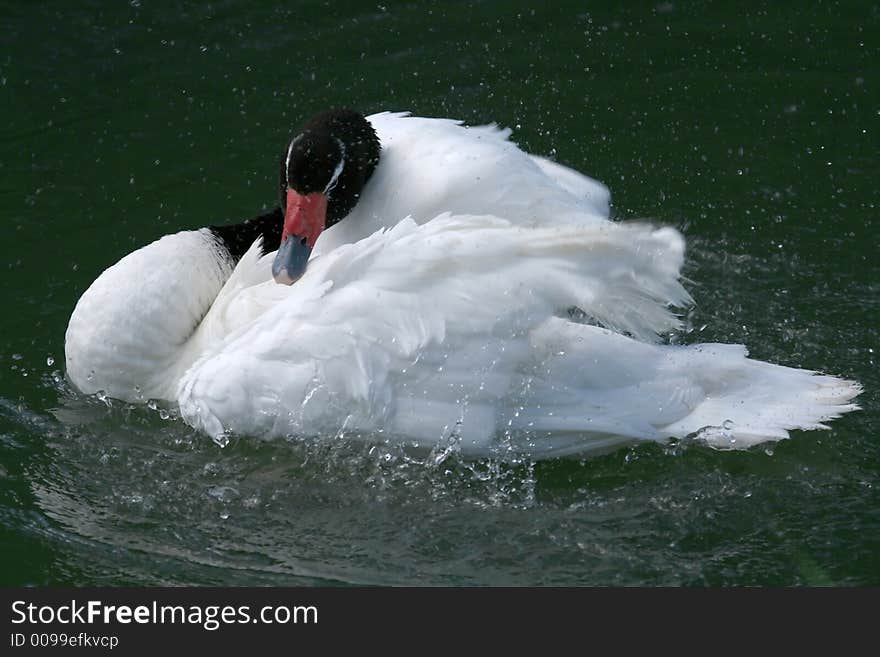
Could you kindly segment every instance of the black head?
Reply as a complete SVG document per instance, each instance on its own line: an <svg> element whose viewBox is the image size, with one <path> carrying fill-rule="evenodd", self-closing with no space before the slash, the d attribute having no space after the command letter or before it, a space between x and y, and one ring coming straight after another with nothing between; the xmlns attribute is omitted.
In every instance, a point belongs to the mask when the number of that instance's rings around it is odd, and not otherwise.
<svg viewBox="0 0 880 657"><path fill-rule="evenodd" d="M280 162L280 207L273 211L242 223L229 226L212 226L211 229L224 245L234 261L239 259L258 236L262 236L264 252L279 249L272 271L279 282L292 282L303 272L316 239L324 229L338 222L351 212L379 161L380 144L374 129L361 114L349 109L333 109L319 114L306 122L286 147Z"/></svg>
<svg viewBox="0 0 880 657"><path fill-rule="evenodd" d="M282 157L280 169L280 194L282 209L286 206L287 190L291 189L301 195L323 193L327 198L326 228L336 223L350 213L355 206L365 185L378 163L380 154L380 144L374 129L364 116L350 109L332 109L316 115L303 125L298 134L291 140Z"/></svg>
<svg viewBox="0 0 880 657"><path fill-rule="evenodd" d="M313 247L322 231L346 217L356 205L366 184L379 161L380 144L374 129L364 117L355 111L335 108L317 115L307 122L289 144L281 160L280 175L280 196L284 219L281 241L273 266L273 274L277 282L291 284L304 272Z"/></svg>

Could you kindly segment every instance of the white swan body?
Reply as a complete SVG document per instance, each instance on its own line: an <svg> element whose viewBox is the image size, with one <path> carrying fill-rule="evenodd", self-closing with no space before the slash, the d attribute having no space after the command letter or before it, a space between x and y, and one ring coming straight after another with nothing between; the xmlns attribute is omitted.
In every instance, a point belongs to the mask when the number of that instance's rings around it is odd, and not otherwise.
<svg viewBox="0 0 880 657"><path fill-rule="evenodd" d="M385 114L370 117L383 145L381 161L352 214L320 235L304 276L290 287L272 282L270 256L261 257L256 243L232 269L208 231L189 231L166 237L130 255L103 273L82 297L70 321L66 343L69 377L81 390L132 400L156 397L177 403L186 422L216 438L229 431L263 437L351 434L428 445L449 444L467 454L480 455L511 449L538 457L597 451L641 440L663 440L697 434L718 447L740 447L787 436L790 429L822 428L823 422L853 408L858 383L746 359L745 347L733 345L661 346L650 341L679 324L669 307L691 301L678 281L685 245L677 230L607 221L608 197L605 187L571 170L521 152L495 127L465 128L452 121ZM569 321L565 310L575 306L604 328Z"/></svg>
<svg viewBox="0 0 880 657"><path fill-rule="evenodd" d="M267 282L243 291L234 302L256 315L196 363L182 379L177 399L186 422L217 437L225 431L261 436L332 435L342 430L427 445L453 440L464 453L479 455L510 448L537 456L583 453L638 441L683 437L702 431L702 437L717 447L745 446L786 436L790 428L820 428L822 422L855 407L848 401L859 389L848 381L746 359L745 347L734 345L663 346L637 341L603 328L575 323L557 315L556 311L571 302L610 325L665 319L666 308L627 275L609 274L609 263L625 261L635 239L647 261L663 267L667 247L662 232L652 241L641 225L519 228L497 217L443 215L420 227L410 220L315 260L303 278L291 288Z"/></svg>

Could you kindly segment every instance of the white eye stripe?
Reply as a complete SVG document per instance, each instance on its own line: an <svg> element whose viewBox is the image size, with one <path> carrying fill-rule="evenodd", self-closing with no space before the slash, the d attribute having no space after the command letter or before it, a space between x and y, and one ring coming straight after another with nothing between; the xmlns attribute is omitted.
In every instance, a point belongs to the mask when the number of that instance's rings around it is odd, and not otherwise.
<svg viewBox="0 0 880 657"><path fill-rule="evenodd" d="M325 188L323 192L325 195L334 188L343 169L345 164L346 152L345 144L339 138L333 137L339 146L341 153L341 158L334 171L328 184Z"/></svg>
<svg viewBox="0 0 880 657"><path fill-rule="evenodd" d="M330 180L323 191L325 195L335 187L344 168L346 159L346 148L344 142L334 136L334 139L338 145L341 152L341 157L339 162L335 168ZM292 140L288 147L285 159L285 182L289 185L289 170L290 158L293 148L304 135L299 135Z"/></svg>
<svg viewBox="0 0 880 657"><path fill-rule="evenodd" d="M299 135L291 141L288 148L285 160L285 184L289 185L289 165L291 153L294 146L297 142L304 135Z"/></svg>

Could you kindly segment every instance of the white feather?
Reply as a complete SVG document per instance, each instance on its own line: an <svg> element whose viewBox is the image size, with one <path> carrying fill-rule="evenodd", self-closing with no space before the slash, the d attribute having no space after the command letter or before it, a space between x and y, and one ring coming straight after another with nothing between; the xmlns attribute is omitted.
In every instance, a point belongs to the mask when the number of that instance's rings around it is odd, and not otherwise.
<svg viewBox="0 0 880 657"><path fill-rule="evenodd" d="M572 302L610 324L637 326L644 315L674 321L660 301L673 293L666 289L654 290L624 263L665 263L666 232L635 224L520 228L493 216L440 216L418 227L411 219L312 261L305 276L291 287L264 283L242 291L236 302L256 313L215 350L208 351L183 378L177 399L186 422L213 435L231 431L257 436L333 435L342 429L431 445L454 437L464 453L483 454L511 446L538 456L590 452L640 440L661 440L698 433L716 447L747 446L761 440L783 438L792 428L821 428L821 422L855 407L848 400L860 390L854 383L746 359L744 347L732 345L661 346L640 342L601 328L574 323L555 315ZM658 257L643 258L654 247Z"/></svg>
<svg viewBox="0 0 880 657"><path fill-rule="evenodd" d="M507 139L511 132L494 126L464 127L458 120L409 117L404 113L385 112L367 117L375 129L382 146L379 164L352 213L342 221L322 233L315 246L314 255L319 256L343 244L356 242L382 228L389 228L408 216L420 225L445 212L456 214L493 214L520 225L557 225L567 223L605 223L608 216L609 194L604 185L564 166L528 155Z"/></svg>
<svg viewBox="0 0 880 657"><path fill-rule="evenodd" d="M232 267L223 248L207 228L168 235L126 256L103 272L80 298L71 316L65 338L65 349L68 377L85 394L102 391L110 396L130 401L173 398L177 382L183 373L202 352L202 320L230 275Z"/></svg>

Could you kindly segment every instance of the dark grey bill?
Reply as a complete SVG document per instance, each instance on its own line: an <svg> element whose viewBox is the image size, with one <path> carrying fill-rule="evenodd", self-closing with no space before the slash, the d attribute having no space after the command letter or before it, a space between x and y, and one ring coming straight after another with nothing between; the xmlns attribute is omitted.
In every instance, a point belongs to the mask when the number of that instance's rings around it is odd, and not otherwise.
<svg viewBox="0 0 880 657"><path fill-rule="evenodd" d="M312 248L308 246L306 238L293 235L288 235L278 250L272 269L273 276L276 282L280 284L290 285L304 274Z"/></svg>

